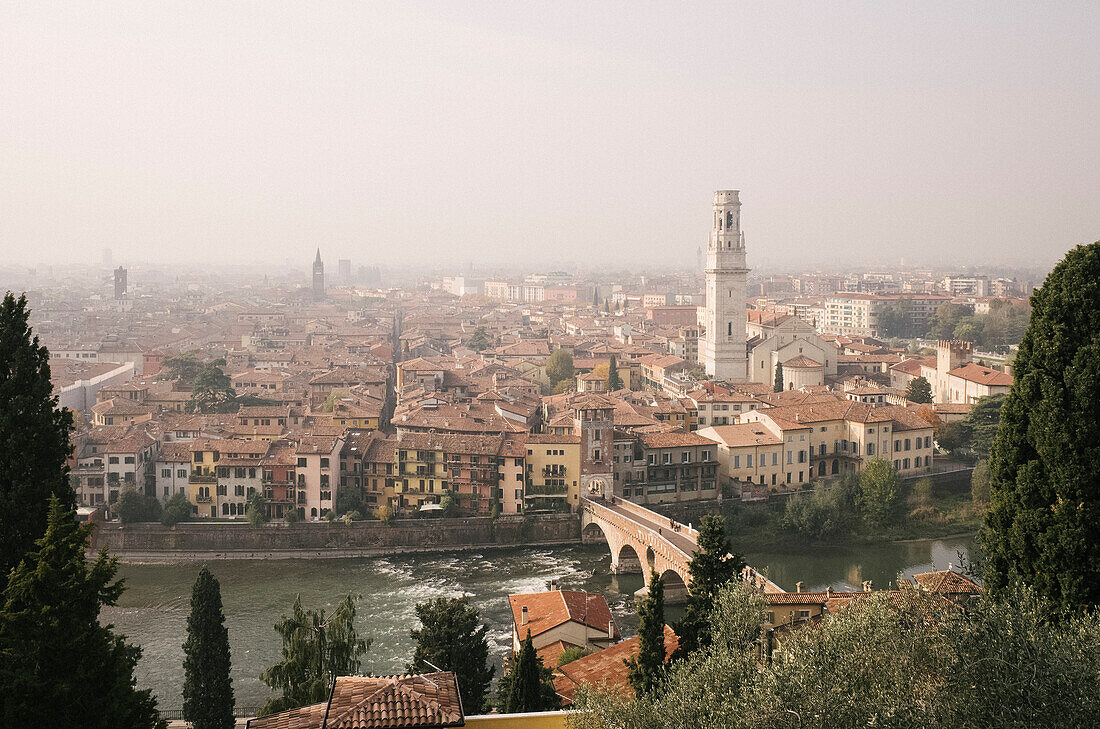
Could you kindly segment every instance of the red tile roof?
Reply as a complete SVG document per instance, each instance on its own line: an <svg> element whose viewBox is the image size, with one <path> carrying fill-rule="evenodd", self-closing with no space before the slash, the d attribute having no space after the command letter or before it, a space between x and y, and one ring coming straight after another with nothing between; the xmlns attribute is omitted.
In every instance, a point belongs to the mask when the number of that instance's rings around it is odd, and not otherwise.
<svg viewBox="0 0 1100 729"><path fill-rule="evenodd" d="M250 720L247 729L394 729L406 727L449 727L465 725L456 677L449 671L428 674L378 677L342 676L337 679L328 702Z"/></svg>
<svg viewBox="0 0 1100 729"><path fill-rule="evenodd" d="M621 691L628 695L633 695L627 679L628 669L623 661L637 655L639 638L635 636L605 649L583 657L555 669L554 684L555 689L566 705L572 704L576 689L583 684L603 685L610 689ZM666 625L664 638L665 642L666 660L678 648L678 639L672 628Z"/></svg>
<svg viewBox="0 0 1100 729"><path fill-rule="evenodd" d="M522 639L529 629L533 637L571 621L607 632L610 621L612 629L612 639L618 638L619 633L607 603L602 595L577 591L552 590L547 592L522 594L508 596L513 615L514 624ZM527 622L521 625L523 606L527 607Z"/></svg>

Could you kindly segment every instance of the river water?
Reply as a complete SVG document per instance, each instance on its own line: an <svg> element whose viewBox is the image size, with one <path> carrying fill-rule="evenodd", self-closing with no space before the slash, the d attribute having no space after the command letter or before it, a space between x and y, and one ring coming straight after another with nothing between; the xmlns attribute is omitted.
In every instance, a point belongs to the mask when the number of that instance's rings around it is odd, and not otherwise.
<svg viewBox="0 0 1100 729"><path fill-rule="evenodd" d="M365 673L386 674L403 672L414 648L408 632L415 624L414 604L436 597L468 594L490 629L491 646L499 664L509 647L511 619L507 595L542 590L553 579L565 588L604 593L625 636L634 635L637 623L630 596L643 585L641 575L610 575L610 556L605 545L573 546L547 549L525 548L382 558L313 560L224 561L207 564L220 582L232 653L234 689L238 707L256 707L270 694L257 675L280 657L281 641L273 626L300 593L304 607L332 609L349 591L360 595L357 620L361 631L373 641L361 667ZM199 564L171 565L124 565L119 572L128 586L118 606L104 610L101 618L144 649L137 671L138 686L152 688L163 710L181 706L182 660L191 589ZM790 553L748 552L748 561L786 589L794 590L796 580L804 581L806 589L857 589L864 580L873 580L875 587L885 587L904 576L958 562L957 553L967 554L973 540L966 538L839 548L812 548Z"/></svg>

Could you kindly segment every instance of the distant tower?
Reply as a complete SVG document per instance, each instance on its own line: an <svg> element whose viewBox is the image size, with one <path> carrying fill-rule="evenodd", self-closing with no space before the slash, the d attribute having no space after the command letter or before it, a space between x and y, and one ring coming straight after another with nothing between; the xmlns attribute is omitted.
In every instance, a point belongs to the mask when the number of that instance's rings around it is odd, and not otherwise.
<svg viewBox="0 0 1100 729"><path fill-rule="evenodd" d="M324 299L325 295L324 268L320 252L318 247L313 266L312 285L314 301L320 301Z"/></svg>
<svg viewBox="0 0 1100 729"><path fill-rule="evenodd" d="M338 276L341 282L346 284L351 282L352 278L352 274L351 259L338 259Z"/></svg>
<svg viewBox="0 0 1100 729"><path fill-rule="evenodd" d="M114 299L119 300L124 299L126 295L128 286L127 279L127 270L121 266L114 271Z"/></svg>
<svg viewBox="0 0 1100 729"><path fill-rule="evenodd" d="M708 243L705 271L706 284L705 339L702 345L702 359L706 372L718 380L743 382L748 380L746 342L746 283L747 273L744 237L741 231L739 190L721 190L714 193L712 230Z"/></svg>

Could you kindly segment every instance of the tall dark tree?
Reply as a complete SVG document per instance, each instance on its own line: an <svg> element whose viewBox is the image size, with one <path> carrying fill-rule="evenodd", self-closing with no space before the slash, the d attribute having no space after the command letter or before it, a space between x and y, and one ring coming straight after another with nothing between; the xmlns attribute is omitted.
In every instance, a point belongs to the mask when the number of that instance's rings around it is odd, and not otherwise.
<svg viewBox="0 0 1100 729"><path fill-rule="evenodd" d="M719 590L737 577L746 564L743 556L732 552L731 544L725 533L725 519L719 515L704 515L698 530L697 547L689 564L689 574L688 597L683 618L675 626L680 643L673 658L679 659L710 643L711 637L709 615Z"/></svg>
<svg viewBox="0 0 1100 729"><path fill-rule="evenodd" d="M149 690L137 690L133 673L142 650L113 632L112 626L99 623L100 608L115 605L124 588L121 579L116 581L117 561L108 557L105 548L90 565L85 555L92 526L78 524L74 511L55 496L49 496L45 533L9 576L0 615L0 727L84 727L95 729L164 726Z"/></svg>
<svg viewBox="0 0 1100 729"><path fill-rule="evenodd" d="M639 604L638 654L623 662L628 666L628 679L636 695L653 694L664 677L666 652L665 641L664 588L662 579L655 571L651 571L650 582L647 597Z"/></svg>
<svg viewBox="0 0 1100 729"><path fill-rule="evenodd" d="M774 373L773 392L780 393L784 391L785 384L784 381L784 370L781 362L777 362Z"/></svg>
<svg viewBox="0 0 1100 729"><path fill-rule="evenodd" d="M623 389L624 384L620 375L619 375L615 356L611 355L609 362L607 379L609 392Z"/></svg>
<svg viewBox="0 0 1100 729"><path fill-rule="evenodd" d="M360 638L354 626L356 611L353 595L348 595L327 618L325 611L303 610L299 595L295 601L291 616L285 616L274 626L282 639L282 661L269 667L260 676L261 680L273 689L281 690L283 695L268 700L259 713L263 716L327 700L335 676L358 674L362 656L370 646L370 640Z"/></svg>
<svg viewBox="0 0 1100 729"><path fill-rule="evenodd" d="M486 708L486 696L496 667L489 665L488 625L480 624L478 611L470 605L468 595L458 598L441 598L417 604L415 610L422 627L409 631L417 645L412 661L406 668L411 672L419 673L433 671L433 665L440 669L454 672L458 680L464 713L472 715L479 713Z"/></svg>
<svg viewBox="0 0 1100 729"><path fill-rule="evenodd" d="M1032 316L1014 363L1014 383L1000 413L1000 425L990 454L991 504L981 538L989 587L996 591L1018 579L1034 587L1039 594L1065 607L1100 604L1100 361L1100 242L1071 249L1032 297Z"/></svg>
<svg viewBox="0 0 1100 729"><path fill-rule="evenodd" d="M47 349L40 345L28 324L29 313L24 295L17 299L9 291L0 304L0 584L45 531L50 495L57 496L62 506L69 509L76 502L65 463L70 451L69 437L73 421L69 410L58 408L58 399L54 396Z"/></svg>
<svg viewBox="0 0 1100 729"><path fill-rule="evenodd" d="M933 402L933 398L930 384L928 380L921 375L910 380L907 386L906 393L906 399L915 403L929 404Z"/></svg>
<svg viewBox="0 0 1100 729"><path fill-rule="evenodd" d="M510 669L501 680L498 687L498 708L503 713L514 713L548 711L560 708L560 698L554 690L552 679L552 669L545 666L533 647L530 630L521 645L521 649L513 659Z"/></svg>
<svg viewBox="0 0 1100 729"><path fill-rule="evenodd" d="M192 411L206 413L235 411L238 406L235 400L236 395L232 387L232 379L221 370L226 364L226 359L218 359L203 363L192 381L192 395L187 407Z"/></svg>
<svg viewBox="0 0 1100 729"><path fill-rule="evenodd" d="M234 699L230 675L231 657L227 630L225 626L219 582L204 565L193 587L190 613L187 624L187 639L183 645L184 657L183 715L192 725L193 729L232 729L234 725Z"/></svg>

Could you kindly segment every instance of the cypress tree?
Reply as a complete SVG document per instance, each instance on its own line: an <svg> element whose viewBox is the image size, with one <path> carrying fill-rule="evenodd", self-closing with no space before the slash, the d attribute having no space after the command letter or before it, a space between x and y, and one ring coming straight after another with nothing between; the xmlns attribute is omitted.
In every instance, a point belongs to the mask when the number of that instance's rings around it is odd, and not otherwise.
<svg viewBox="0 0 1100 729"><path fill-rule="evenodd" d="M614 355L611 355L609 362L607 379L609 391L621 390L624 386L623 381L618 373L616 359Z"/></svg>
<svg viewBox="0 0 1100 729"><path fill-rule="evenodd" d="M0 583L45 532L50 496L55 495L64 509L74 507L75 499L65 463L70 451L69 436L73 424L72 415L68 410L58 408L58 399L54 396L47 349L39 344L28 324L29 313L25 296L16 297L8 291L0 305Z"/></svg>
<svg viewBox="0 0 1100 729"><path fill-rule="evenodd" d="M417 645L413 658L406 668L411 673L434 671L432 665L455 673L458 681L464 713L472 715L482 711L495 667L489 665L488 625L480 624L477 608L470 606L468 596L457 598L440 598L415 605L421 628L409 631Z"/></svg>
<svg viewBox="0 0 1100 729"><path fill-rule="evenodd" d="M187 624L188 636L183 646L185 656L184 661L183 714L185 719L192 723L193 729L231 729L234 725L234 699L230 676L231 658L227 630L225 626L219 582L204 565L193 587L190 613Z"/></svg>
<svg viewBox="0 0 1100 729"><path fill-rule="evenodd" d="M777 362L775 369L774 378L773 392L780 393L784 391L785 384L784 383L784 374L783 367L781 362Z"/></svg>
<svg viewBox="0 0 1100 729"><path fill-rule="evenodd" d="M725 519L719 515L704 515L698 531L697 547L689 564L689 574L688 597L684 616L675 627L679 642L674 658L679 659L710 643L711 635L709 621L709 616L719 589L736 578L745 565L743 556L732 552L731 544L725 533Z"/></svg>
<svg viewBox="0 0 1100 729"><path fill-rule="evenodd" d="M554 710L560 708L560 699L554 690L552 679L552 670L544 666L534 647L529 629L525 639L521 645L521 649L514 659L510 670L502 679L498 688L499 707L503 713L516 713Z"/></svg>
<svg viewBox="0 0 1100 729"><path fill-rule="evenodd" d="M910 380L907 386L906 393L906 398L909 402L928 404L933 403L933 399L930 382L921 375Z"/></svg>
<svg viewBox="0 0 1100 729"><path fill-rule="evenodd" d="M639 639L637 656L624 661L628 667L628 679L637 696L654 694L664 675L666 651L665 645L664 588L662 579L655 571L651 571L648 595L641 603L638 610L640 622L638 631Z"/></svg>
<svg viewBox="0 0 1100 729"><path fill-rule="evenodd" d="M1100 604L1100 355L1100 241L1071 250L1031 297L1032 315L1014 363L1014 383L1004 403L990 458L990 507L980 539L986 563L988 587L997 592L1018 579L1034 587L1039 594L1066 608Z"/></svg>
<svg viewBox="0 0 1100 729"><path fill-rule="evenodd" d="M125 586L116 578L118 560L108 558L105 548L90 565L85 555L92 526L77 523L73 509L51 495L45 533L10 575L0 613L0 727L80 727L88 729L163 727L150 691L136 689L133 672L142 650L98 621L101 607L115 605Z"/></svg>

